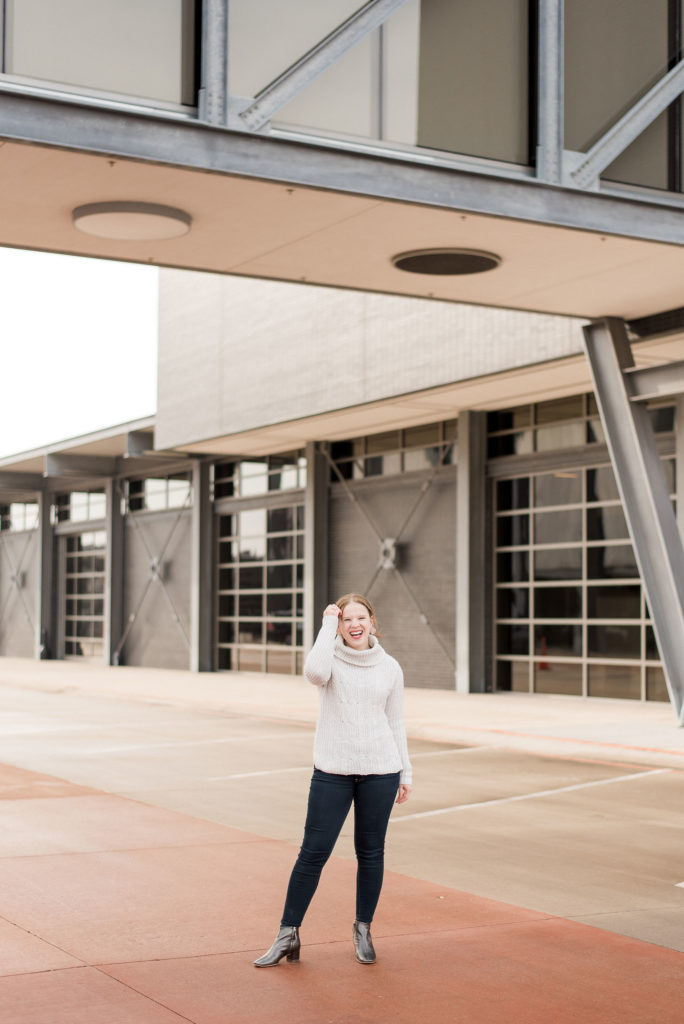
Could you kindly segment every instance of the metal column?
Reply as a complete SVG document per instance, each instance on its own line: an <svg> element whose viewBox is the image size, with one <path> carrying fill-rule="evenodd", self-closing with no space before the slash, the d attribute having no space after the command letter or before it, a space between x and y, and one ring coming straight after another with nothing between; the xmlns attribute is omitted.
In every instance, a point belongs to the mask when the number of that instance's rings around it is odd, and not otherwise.
<svg viewBox="0 0 684 1024"><path fill-rule="evenodd" d="M226 126L228 115L228 0L202 0L201 84L198 99L198 111L200 120L216 126Z"/></svg>
<svg viewBox="0 0 684 1024"><path fill-rule="evenodd" d="M105 580L106 594L104 640L104 663L110 665L118 664L117 648L123 632L123 587L124 565L124 524L120 486L117 480L110 479L105 482L106 514L106 535Z"/></svg>
<svg viewBox="0 0 684 1024"><path fill-rule="evenodd" d="M677 520L681 537L684 542L684 396L679 395L676 402L675 425L676 432L675 445L675 456L676 498Z"/></svg>
<svg viewBox="0 0 684 1024"><path fill-rule="evenodd" d="M37 583L38 594L35 639L35 657L41 659L55 658L57 654L56 649L56 582L54 570L54 537L51 519L51 496L42 490L37 497L39 515L38 532Z"/></svg>
<svg viewBox="0 0 684 1024"><path fill-rule="evenodd" d="M539 44L538 60L539 66L538 84L537 161L537 175L541 181L556 183L562 181L564 138L564 49L563 28L564 0L539 0L539 20L538 24Z"/></svg>
<svg viewBox="0 0 684 1024"><path fill-rule="evenodd" d="M310 442L306 447L307 469L307 481L305 497L305 552L304 575L304 646L306 651L312 646L319 627L324 607L336 597L328 593L328 524L329 468L327 459L316 444Z"/></svg>
<svg viewBox="0 0 684 1024"><path fill-rule="evenodd" d="M206 462L197 461L193 464L192 479L193 504L192 509L191 586L190 604L191 608L190 637L190 671L211 671L213 667L212 637L213 633L213 591L212 580L213 558L213 512L210 493L210 465Z"/></svg>
<svg viewBox="0 0 684 1024"><path fill-rule="evenodd" d="M484 692L486 687L485 632L486 615L485 524L486 415L480 412L462 411L458 418L458 439L456 523L456 690L461 693Z"/></svg>
<svg viewBox="0 0 684 1024"><path fill-rule="evenodd" d="M671 700L680 724L684 723L684 551L661 466L653 430L646 405L635 401L629 377L634 361L624 322L616 318L607 318L584 327L585 349L593 377L596 397L621 498L650 611Z"/></svg>

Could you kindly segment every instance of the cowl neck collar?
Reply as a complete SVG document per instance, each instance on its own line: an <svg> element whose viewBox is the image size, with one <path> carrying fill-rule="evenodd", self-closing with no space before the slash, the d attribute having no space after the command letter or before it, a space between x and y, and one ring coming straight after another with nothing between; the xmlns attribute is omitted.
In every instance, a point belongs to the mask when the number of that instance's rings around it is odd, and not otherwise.
<svg viewBox="0 0 684 1024"><path fill-rule="evenodd" d="M384 650L376 637L372 635L369 638L371 645L368 649L358 651L346 645L340 635L336 637L334 655L341 660L358 667L368 667L376 665L381 661L385 654Z"/></svg>

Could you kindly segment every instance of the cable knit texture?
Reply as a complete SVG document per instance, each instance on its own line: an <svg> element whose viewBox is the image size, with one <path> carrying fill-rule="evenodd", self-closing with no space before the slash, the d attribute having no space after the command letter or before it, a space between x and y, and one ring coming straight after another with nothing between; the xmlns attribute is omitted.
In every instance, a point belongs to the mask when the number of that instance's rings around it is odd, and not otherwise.
<svg viewBox="0 0 684 1024"><path fill-rule="evenodd" d="M386 653L375 636L370 636L371 648L360 651L348 647L337 633L338 619L332 615L326 615L314 645L305 662L304 673L307 679L319 688L320 709L314 743L314 766L322 771L343 775L385 774L401 771L400 783L411 784L412 770L408 754L403 714L403 673L397 661Z"/></svg>

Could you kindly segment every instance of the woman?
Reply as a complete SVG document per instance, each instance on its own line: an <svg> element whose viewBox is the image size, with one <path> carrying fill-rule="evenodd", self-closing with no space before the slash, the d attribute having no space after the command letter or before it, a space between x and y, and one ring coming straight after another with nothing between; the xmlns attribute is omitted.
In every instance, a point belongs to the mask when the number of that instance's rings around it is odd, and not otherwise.
<svg viewBox="0 0 684 1024"><path fill-rule="evenodd" d="M402 715L403 676L399 664L385 652L378 640L373 607L364 596L349 593L325 609L322 627L304 666L304 675L319 688L320 708L314 743L314 763L303 842L289 882L280 929L269 952L254 962L257 967L275 966L282 958L298 962L300 953L299 928L319 882L321 871L332 851L353 802L355 818L354 840L357 859L356 916L352 932L357 961L363 964L375 963L376 956L369 930L382 886L385 836L393 802L403 803L410 797L412 776Z"/></svg>

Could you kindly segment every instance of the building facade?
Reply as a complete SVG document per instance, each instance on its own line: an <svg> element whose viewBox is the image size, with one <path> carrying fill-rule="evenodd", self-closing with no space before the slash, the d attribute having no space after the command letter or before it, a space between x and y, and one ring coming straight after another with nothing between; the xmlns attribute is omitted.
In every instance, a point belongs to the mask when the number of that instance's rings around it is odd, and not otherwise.
<svg viewBox="0 0 684 1024"><path fill-rule="evenodd" d="M164 266L158 410L153 418L0 463L3 563L0 641L3 650L131 663L297 671L324 596L364 579L388 612L387 636L410 668L411 685L455 685L463 691L503 687L653 698L665 684L678 716L684 720L684 549L672 507L681 508L682 278L684 263L682 8L679 0L534 0L337 0L323 5L312 0L9 0L2 6L0 244ZM201 272L187 287L180 270Z"/></svg>
<svg viewBox="0 0 684 1024"><path fill-rule="evenodd" d="M548 693L667 701L662 663L581 343L579 320L313 287L163 271L160 286L159 409L152 419L2 461L0 483L41 482L41 500L25 492L3 503L0 536L0 653L10 655L75 658L153 667L299 673L325 603L344 591L361 590L377 602L385 642L403 662L408 686ZM648 405L668 492L675 508L682 455L681 399L662 397ZM662 333L633 342L639 366L665 365L681 346L681 335Z"/></svg>

